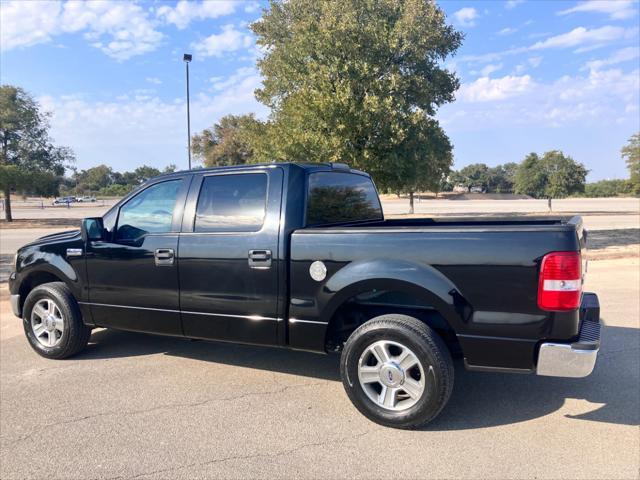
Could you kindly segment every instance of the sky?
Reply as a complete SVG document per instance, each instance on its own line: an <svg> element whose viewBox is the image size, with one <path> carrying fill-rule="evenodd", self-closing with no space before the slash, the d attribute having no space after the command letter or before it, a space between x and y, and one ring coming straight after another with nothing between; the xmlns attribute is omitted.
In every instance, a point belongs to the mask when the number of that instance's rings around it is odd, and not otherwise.
<svg viewBox="0 0 640 480"><path fill-rule="evenodd" d="M76 155L76 166L81 169L105 163L117 170L131 170L140 165L187 167L185 52L194 54L190 72L192 134L212 125L226 114L254 113L265 120L269 112L252 94L262 81L254 63L261 53L248 26L260 17L266 3L253 1L87 1L0 1L0 82L25 88L51 116L51 132L56 144L72 147ZM437 2L447 15L447 21L466 34L463 46L443 66L458 73L461 83L454 102L441 107L436 116L454 144L454 168L481 162L491 165L520 161L529 153L560 149L590 169L588 181L628 176L619 152L630 136L640 130L640 5L636 0L553 1L531 0L487 1L448 0Z"/></svg>

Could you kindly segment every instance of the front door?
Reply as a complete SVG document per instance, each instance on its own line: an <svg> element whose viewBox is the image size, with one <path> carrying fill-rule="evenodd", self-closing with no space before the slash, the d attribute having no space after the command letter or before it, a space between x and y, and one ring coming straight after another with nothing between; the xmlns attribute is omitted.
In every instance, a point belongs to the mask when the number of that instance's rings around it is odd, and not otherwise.
<svg viewBox="0 0 640 480"><path fill-rule="evenodd" d="M87 267L89 282L89 301L94 323L99 326L172 335L182 335L179 308L179 291L177 257L179 231L188 184L189 176L161 180L150 185L126 201L119 209L116 224L106 241L89 241L86 248Z"/></svg>
<svg viewBox="0 0 640 480"><path fill-rule="evenodd" d="M239 172L215 172L194 177L187 204L179 246L181 306L184 334L191 337L261 344L277 344L277 334L282 314L278 310L280 260L278 250L281 194L283 174L280 168L259 169Z"/></svg>

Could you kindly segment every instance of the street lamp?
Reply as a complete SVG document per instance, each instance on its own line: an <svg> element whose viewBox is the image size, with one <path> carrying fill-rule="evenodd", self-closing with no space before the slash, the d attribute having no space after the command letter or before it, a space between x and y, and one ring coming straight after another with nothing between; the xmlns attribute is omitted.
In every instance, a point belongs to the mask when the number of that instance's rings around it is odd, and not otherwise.
<svg viewBox="0 0 640 480"><path fill-rule="evenodd" d="M190 129L190 112L189 89L189 64L192 59L192 55L184 53L183 57L186 67L186 74L187 108L187 123L188 137L187 141L188 147L188 162L189 170L191 170L191 149L190 144L191 140Z"/></svg>

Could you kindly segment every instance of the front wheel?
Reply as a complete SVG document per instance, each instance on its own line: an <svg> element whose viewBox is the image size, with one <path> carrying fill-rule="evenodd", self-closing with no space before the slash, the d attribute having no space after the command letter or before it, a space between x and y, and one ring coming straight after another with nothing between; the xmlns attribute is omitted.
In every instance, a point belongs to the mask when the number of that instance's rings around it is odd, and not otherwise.
<svg viewBox="0 0 640 480"><path fill-rule="evenodd" d="M349 337L341 356L341 376L346 393L357 409L372 421L386 426L406 429L419 427L433 420L445 406L452 392L454 375L452 358L442 339L427 325L415 318L403 315L391 314L374 318L361 326Z"/></svg>
<svg viewBox="0 0 640 480"><path fill-rule="evenodd" d="M78 305L68 287L63 282L53 282L37 286L31 291L25 300L23 312L23 325L26 336L32 348L41 356L52 359L62 359L74 355L86 347L91 334L91 328L84 324Z"/></svg>

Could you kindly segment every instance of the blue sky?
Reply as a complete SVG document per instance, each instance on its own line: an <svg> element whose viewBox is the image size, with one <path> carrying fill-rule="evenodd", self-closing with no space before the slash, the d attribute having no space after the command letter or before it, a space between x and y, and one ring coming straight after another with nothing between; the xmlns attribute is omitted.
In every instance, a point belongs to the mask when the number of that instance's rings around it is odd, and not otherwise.
<svg viewBox="0 0 640 480"><path fill-rule="evenodd" d="M95 2L57 1L2 1L0 9L1 82L21 86L32 93L52 115L52 134L58 144L70 146L75 150L79 169L105 163L123 171L144 164L162 167L170 163L186 168L185 80L182 53L189 52L195 56L191 68L192 132L210 126L225 114L254 112L263 119L269 112L252 97L261 80L254 63L260 53L247 25L261 16L262 1L128 2L115 0ZM622 0L586 1L445 1L438 2L447 14L448 21L467 34L463 46L445 65L458 73L462 83L455 102L441 108L437 116L454 144L455 169L476 161L492 165L520 160L530 151L563 150L590 168L589 180L626 177L627 173L618 151L632 134L640 130L639 2Z"/></svg>

